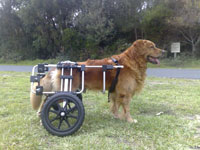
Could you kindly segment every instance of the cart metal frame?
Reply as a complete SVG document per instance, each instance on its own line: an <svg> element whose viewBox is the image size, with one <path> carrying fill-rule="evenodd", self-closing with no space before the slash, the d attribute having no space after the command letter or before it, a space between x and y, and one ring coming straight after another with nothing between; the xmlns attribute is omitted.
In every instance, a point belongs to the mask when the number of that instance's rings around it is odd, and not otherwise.
<svg viewBox="0 0 200 150"><path fill-rule="evenodd" d="M116 66L110 65L92 66L82 65L78 65L78 63L69 61L65 61L57 64L39 64L34 66L32 70L32 74L30 78L31 84L31 92L37 95L46 95L47 99L43 107L42 106L41 117L42 123L48 132L54 135L59 136L65 136L70 135L77 131L81 127L84 120L85 112L84 107L82 102L82 98L81 94L84 90L85 76L85 72L86 68L91 68L95 69L100 68L102 69L103 83L102 92L105 93L106 89L106 71L109 70L123 68L123 66L119 65L114 65ZM61 87L60 91L44 91L43 86L40 85L40 81L46 74L51 68L61 69ZM81 72L81 87L80 91L72 91L73 75L73 70L78 68ZM69 69L69 75L65 75L65 69ZM38 84L34 90L34 83L37 82Z"/></svg>
<svg viewBox="0 0 200 150"><path fill-rule="evenodd" d="M33 84L35 81L38 82L39 86L40 76L42 76L46 74L44 73L50 69L48 68L56 68L61 69L61 76L64 76L64 69L70 69L70 75L66 78L62 78L61 81L61 87L60 91L65 92L72 92L72 86L73 79L71 78L73 75L73 69L75 68L79 68L81 71L82 76L81 83L81 89L79 92L75 91L73 91L73 93L77 94L81 94L84 90L84 82L85 72L85 68L102 68L103 76L103 88L102 92L105 93L106 89L106 71L109 70L120 68L123 68L123 66L121 65L116 66L110 65L95 66L79 65L75 62L68 61L64 61L57 64L39 64L34 66L32 70L31 83L31 89L32 93L38 94L40 92L36 93L42 89L39 88L35 90L33 88ZM54 94L59 91L51 91L45 92L41 91L40 94L40 95L47 94Z"/></svg>

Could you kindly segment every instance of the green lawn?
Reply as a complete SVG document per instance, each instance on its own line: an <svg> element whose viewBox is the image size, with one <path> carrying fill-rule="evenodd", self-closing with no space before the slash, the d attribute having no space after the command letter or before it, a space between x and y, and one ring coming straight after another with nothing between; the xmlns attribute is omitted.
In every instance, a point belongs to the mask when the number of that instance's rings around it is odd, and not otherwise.
<svg viewBox="0 0 200 150"><path fill-rule="evenodd" d="M0 81L1 85L0 90L0 150L23 150L27 149L34 150L87 150L91 149L98 150L117 150L121 149L152 150L172 150L192 149L190 150L200 149L200 80L194 80L173 79L159 78L147 78L145 87L142 93L133 98L131 105L131 113L134 118L138 120L138 124L132 124L119 120L114 119L109 111L109 104L107 101L107 96L100 93L88 92L83 95L85 110L86 111L85 120L80 130L71 136L61 138L49 134L40 124L39 118L36 116L36 112L32 110L29 100L29 92L30 88L29 77L30 73L0 72ZM157 116L158 112L163 112L161 115Z"/></svg>

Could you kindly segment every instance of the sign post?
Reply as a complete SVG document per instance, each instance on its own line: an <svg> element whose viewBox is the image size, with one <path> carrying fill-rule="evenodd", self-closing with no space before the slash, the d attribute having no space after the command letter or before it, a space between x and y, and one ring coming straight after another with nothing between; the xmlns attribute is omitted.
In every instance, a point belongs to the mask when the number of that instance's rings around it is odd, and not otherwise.
<svg viewBox="0 0 200 150"><path fill-rule="evenodd" d="M176 58L178 52L179 54L180 52L180 42L174 42L176 43L172 43L171 46L171 53L174 53L174 58Z"/></svg>

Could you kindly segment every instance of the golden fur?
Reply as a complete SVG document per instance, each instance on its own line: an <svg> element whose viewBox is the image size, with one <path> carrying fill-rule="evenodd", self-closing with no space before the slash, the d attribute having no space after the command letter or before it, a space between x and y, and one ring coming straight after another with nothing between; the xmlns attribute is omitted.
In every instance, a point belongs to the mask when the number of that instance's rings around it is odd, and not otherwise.
<svg viewBox="0 0 200 150"><path fill-rule="evenodd" d="M118 60L119 64L125 66L121 70L119 75L117 84L114 92L110 94L111 106L111 112L113 113L114 117L127 120L129 122L136 122L136 120L133 120L130 114L130 103L132 96L141 91L143 87L146 76L147 62L158 63L157 57L161 56L163 50L156 48L154 43L150 41L146 40L137 40L126 50L122 54L111 56ZM87 68L85 71L85 88L95 90L102 90L102 79L103 81L102 73L102 69L95 69ZM60 80L61 70L55 70L51 71L42 79L40 84L44 87L44 91L60 91ZM99 60L88 60L84 62L78 62L79 65L106 65L108 64L115 65L110 58L106 58ZM37 96L31 92L31 103L33 108L40 111L44 103L41 104L41 96ZM106 71L106 84L107 90L111 85L111 83L114 78L116 73L116 69ZM79 71L74 69L73 76L73 90L76 90L80 85L80 80L81 82L80 76L81 76ZM120 106L122 106L123 110L121 115L117 114ZM70 72L67 70L65 70L65 74L68 74Z"/></svg>

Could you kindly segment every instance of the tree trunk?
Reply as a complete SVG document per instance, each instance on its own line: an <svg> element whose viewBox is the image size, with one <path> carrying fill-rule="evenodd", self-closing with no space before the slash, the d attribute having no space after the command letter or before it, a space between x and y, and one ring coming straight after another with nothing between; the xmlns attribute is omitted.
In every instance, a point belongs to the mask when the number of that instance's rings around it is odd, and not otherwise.
<svg viewBox="0 0 200 150"><path fill-rule="evenodd" d="M135 40L139 39L138 38L137 33L137 28L134 28L135 36Z"/></svg>
<svg viewBox="0 0 200 150"><path fill-rule="evenodd" d="M196 48L196 47L194 43L192 43L192 55L195 56Z"/></svg>
<svg viewBox="0 0 200 150"><path fill-rule="evenodd" d="M200 35L197 40L193 45L192 43L192 52L193 56L198 55L200 54Z"/></svg>

